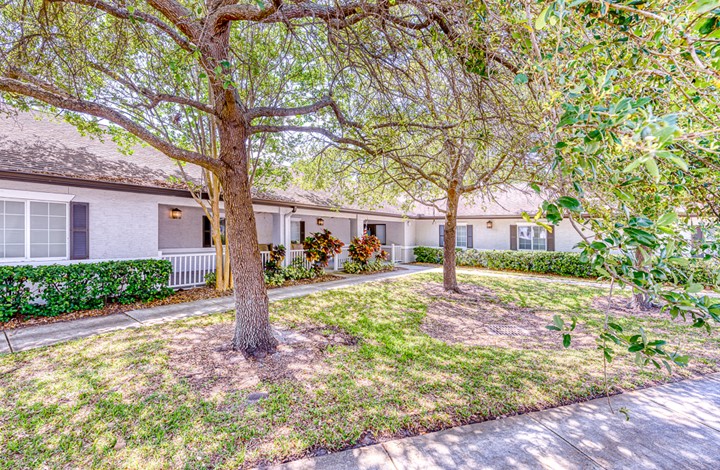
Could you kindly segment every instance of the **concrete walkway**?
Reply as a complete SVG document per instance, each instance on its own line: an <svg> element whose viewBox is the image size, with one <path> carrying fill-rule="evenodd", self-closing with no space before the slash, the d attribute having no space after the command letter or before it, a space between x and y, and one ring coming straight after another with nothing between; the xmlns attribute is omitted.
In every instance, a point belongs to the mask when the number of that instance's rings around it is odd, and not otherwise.
<svg viewBox="0 0 720 470"><path fill-rule="evenodd" d="M0 331L0 354L27 350L119 330L169 322L181 319L228 311L234 309L233 297L228 296L191 302L141 309L98 317L91 317L74 320ZM354 285L389 278L397 278L420 272L433 271L432 267L425 266L407 265L396 271L382 273L371 275L342 275L342 280L272 289L268 291L269 301L274 301L303 296L318 292L343 288Z"/></svg>
<svg viewBox="0 0 720 470"><path fill-rule="evenodd" d="M597 400L423 435L274 466L272 470L344 470L525 469L545 468L550 469L720 469L720 373L709 376L615 396L610 399L616 414L611 413L606 398ZM629 422L617 410L623 406L631 413Z"/></svg>

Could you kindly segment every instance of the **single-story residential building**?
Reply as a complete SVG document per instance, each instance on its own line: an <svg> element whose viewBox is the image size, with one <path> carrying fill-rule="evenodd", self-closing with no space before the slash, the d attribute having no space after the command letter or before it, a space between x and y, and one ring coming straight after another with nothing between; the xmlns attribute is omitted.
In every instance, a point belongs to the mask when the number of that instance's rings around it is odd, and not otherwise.
<svg viewBox="0 0 720 470"><path fill-rule="evenodd" d="M82 136L75 127L55 117L37 113L20 112L10 117L0 116L0 264L63 263L93 260L154 258L159 257L171 259L177 271L207 271L214 267L214 253L209 234L209 225L202 210L182 183L177 163L150 147L137 147L129 154L121 152L115 142ZM412 262L412 248L416 246L438 246L442 244L443 215L423 206L408 212L393 208L372 209L343 204L324 194L293 188L255 194L254 201L258 239L262 250L273 244L284 244L292 257L302 256L300 241L307 235L326 227L346 244L366 230L378 236L397 262ZM494 195L496 201L488 203L464 201L460 210L457 243L462 248L571 251L581 238L566 221L552 233L523 221L522 211L535 212L541 201L537 196L514 190ZM203 283L198 276L174 283L186 285ZM188 165L183 168L190 177L200 175L198 169ZM344 254L338 257L338 264L344 260Z"/></svg>

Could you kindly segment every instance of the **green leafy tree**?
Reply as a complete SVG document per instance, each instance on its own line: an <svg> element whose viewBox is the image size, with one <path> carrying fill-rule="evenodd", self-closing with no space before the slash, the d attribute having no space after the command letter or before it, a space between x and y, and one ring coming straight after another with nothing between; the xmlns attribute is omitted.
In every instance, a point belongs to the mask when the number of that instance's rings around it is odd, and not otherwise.
<svg viewBox="0 0 720 470"><path fill-rule="evenodd" d="M261 356L275 350L276 342L269 324L268 303L252 208L252 147L265 134L303 133L345 145L363 142L352 138L353 127L332 95L340 74L329 74L328 67L336 62L342 51L333 40L335 33L368 32L389 26L409 32L441 24L444 12L434 5L415 7L403 1L392 3L359 2L317 3L313 1L256 3L214 0L190 3L171 0L131 3L97 0L59 0L50 2L11 2L0 9L0 91L5 102L18 108L42 107L61 112L84 132L100 132L101 123L111 123L110 134L122 145L142 141L173 159L206 168L220 180L225 207L232 275L235 282L236 326L232 347L247 354ZM183 127L211 121L216 125L217 157L195 150ZM189 76L208 83L207 92L201 95Z"/></svg>
<svg viewBox="0 0 720 470"><path fill-rule="evenodd" d="M501 23L496 23L493 15L473 16L472 5L453 3L452 22L440 36L434 31L418 31L412 41L404 41L391 31L386 33L388 47L377 46L375 60L364 61L359 56L348 59L363 73L358 73L359 87L366 90L371 98L362 103L362 112L355 115L363 124L364 146L328 152L299 165L308 185L343 191L348 198L376 205L389 200L408 208L419 204L428 206L444 216L443 284L446 290L459 291L455 267L457 218L461 200L492 199L494 190L523 181L535 171L531 150L539 135L541 111L527 79L520 81L512 58L506 58L504 42L486 41L492 37L504 37Z"/></svg>
<svg viewBox="0 0 720 470"><path fill-rule="evenodd" d="M615 283L632 287L635 307L644 308L659 300L666 303L665 312L673 318L681 317L691 321L693 326L710 328L711 322L719 320L720 305L702 292L702 284L696 281L689 266L717 259L718 250L711 231L705 231L702 243L691 238L697 229L717 224L718 215L715 189L720 167L717 119L720 52L716 46L720 31L718 1L649 0L643 3L590 0L579 2L558 1L523 4L525 32L520 32L513 53L526 58L521 74L543 91L546 143L537 150L548 163L548 172L537 179L535 188L550 187L561 197L548 201L543 208L549 223L569 218L586 239L580 244L583 257ZM614 358L614 348L623 347L635 354L637 363L669 368L673 364L685 365L688 357L670 352L670 346L649 337L645 331L627 332L607 318L600 342L607 360Z"/></svg>

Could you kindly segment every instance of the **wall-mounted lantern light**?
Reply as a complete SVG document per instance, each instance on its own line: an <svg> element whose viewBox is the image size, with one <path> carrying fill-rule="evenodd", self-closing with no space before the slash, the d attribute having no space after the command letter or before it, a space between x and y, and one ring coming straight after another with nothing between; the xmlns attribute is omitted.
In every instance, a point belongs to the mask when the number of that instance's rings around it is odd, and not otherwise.
<svg viewBox="0 0 720 470"><path fill-rule="evenodd" d="M493 227L493 222L490 220L488 220L486 224L487 229L492 229Z"/></svg>
<svg viewBox="0 0 720 470"><path fill-rule="evenodd" d="M171 220L172 219L181 219L182 217L182 210L181 210L178 208L173 208L170 213Z"/></svg>
<svg viewBox="0 0 720 470"><path fill-rule="evenodd" d="M318 226L323 226L324 224L324 219L322 218L317 218L316 222Z"/></svg>

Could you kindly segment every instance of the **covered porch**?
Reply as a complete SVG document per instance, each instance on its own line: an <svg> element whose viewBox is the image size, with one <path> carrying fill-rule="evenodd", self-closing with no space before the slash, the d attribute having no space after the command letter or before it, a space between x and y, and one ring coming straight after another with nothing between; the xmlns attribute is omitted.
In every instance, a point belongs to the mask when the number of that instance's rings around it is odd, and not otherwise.
<svg viewBox="0 0 720 470"><path fill-rule="evenodd" d="M332 259L328 269L338 271L348 258L348 247L354 237L362 236L364 230L379 237L392 262L400 263L413 261L411 233L413 222L397 217L368 216L364 214L308 208L261 205L254 205L258 242L263 263L269 260L269 252L275 245L283 245L287 248L284 264L288 265L298 258L306 260L301 240L314 233L327 229L345 244L342 253ZM173 268L170 285L176 288L204 285L207 274L214 272L216 255L210 234L210 225L203 210L197 205L174 206L159 204L158 209L158 257L171 261Z"/></svg>

